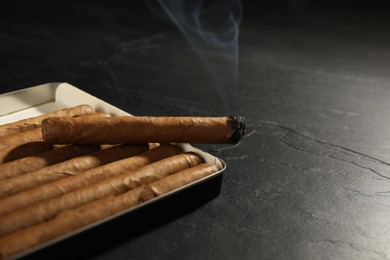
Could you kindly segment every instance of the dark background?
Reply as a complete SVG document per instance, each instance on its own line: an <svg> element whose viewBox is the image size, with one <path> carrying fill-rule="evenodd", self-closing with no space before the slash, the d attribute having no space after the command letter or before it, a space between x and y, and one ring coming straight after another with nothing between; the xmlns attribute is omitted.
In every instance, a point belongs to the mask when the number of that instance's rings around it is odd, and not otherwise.
<svg viewBox="0 0 390 260"><path fill-rule="evenodd" d="M226 161L227 165L221 194L215 199L194 210L132 238L97 250L89 255L93 259L390 259L390 116L390 32L389 7L381 1L298 1L242 1L243 17L240 25L239 50L239 81L237 87L226 87L221 95L209 73L184 37L171 22L156 16L143 1L13 1L0 9L0 89L1 93L50 82L67 82L135 115L185 115L212 116L232 114L246 116L248 128L247 134L238 145L204 145L200 147Z"/></svg>

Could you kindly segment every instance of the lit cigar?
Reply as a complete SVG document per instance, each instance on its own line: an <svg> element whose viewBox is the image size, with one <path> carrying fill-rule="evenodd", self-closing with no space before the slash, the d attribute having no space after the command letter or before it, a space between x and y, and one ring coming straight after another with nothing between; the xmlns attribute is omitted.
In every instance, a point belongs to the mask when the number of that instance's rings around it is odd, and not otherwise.
<svg viewBox="0 0 390 260"><path fill-rule="evenodd" d="M13 134L22 132L36 128L40 126L42 120L51 116L79 116L94 113L94 109L90 105L84 104L82 105L76 106L55 111L34 117L32 117L1 125L0 126L0 137L7 136Z"/></svg>
<svg viewBox="0 0 390 260"><path fill-rule="evenodd" d="M115 116L107 118L89 118L51 117L42 121L42 132L43 140L50 144L107 144L130 143L151 143L155 142L168 143L178 143L182 142L195 143L237 143L245 133L246 129L245 119L241 117L142 117L120 116Z"/></svg>
<svg viewBox="0 0 390 260"><path fill-rule="evenodd" d="M11 234L0 239L0 257L8 257L60 236L77 230L88 225L135 206L141 203L162 195L183 186L208 176L220 170L215 165L201 164L200 165L174 174L152 183L138 187L129 191L116 196L109 196L77 208L64 211L51 220Z"/></svg>

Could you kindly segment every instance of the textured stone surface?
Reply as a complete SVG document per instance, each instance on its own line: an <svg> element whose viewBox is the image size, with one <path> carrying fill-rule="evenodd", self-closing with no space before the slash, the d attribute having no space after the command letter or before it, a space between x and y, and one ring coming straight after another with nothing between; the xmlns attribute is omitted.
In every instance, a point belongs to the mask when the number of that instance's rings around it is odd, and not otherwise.
<svg viewBox="0 0 390 260"><path fill-rule="evenodd" d="M200 147L225 160L227 167L220 196L187 214L133 238L98 250L90 256L94 259L390 259L390 85L390 50L389 19L377 9L336 8L331 6L311 5L309 1L291 1L289 7L255 5L250 1L244 2L244 15L240 28L239 49L239 82L237 86L217 87L213 78L181 33L170 23L155 16L142 4L117 4L106 1L60 2L25 1L1 9L0 38L0 89L2 93L48 82L68 82L135 115L195 115L199 116L238 115L247 117L248 132L238 145L205 145Z"/></svg>

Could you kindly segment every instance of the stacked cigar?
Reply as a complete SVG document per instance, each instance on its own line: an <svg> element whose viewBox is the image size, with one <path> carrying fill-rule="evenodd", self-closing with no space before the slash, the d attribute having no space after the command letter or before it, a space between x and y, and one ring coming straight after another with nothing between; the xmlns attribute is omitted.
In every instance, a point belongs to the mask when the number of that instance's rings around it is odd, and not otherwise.
<svg viewBox="0 0 390 260"><path fill-rule="evenodd" d="M0 257L12 256L51 240L162 195L206 177L221 170L216 165L205 163L203 158L196 153L183 151L173 143L236 143L245 134L245 120L240 117L146 117L112 116L106 113L97 112L88 105L81 105L0 126Z"/></svg>

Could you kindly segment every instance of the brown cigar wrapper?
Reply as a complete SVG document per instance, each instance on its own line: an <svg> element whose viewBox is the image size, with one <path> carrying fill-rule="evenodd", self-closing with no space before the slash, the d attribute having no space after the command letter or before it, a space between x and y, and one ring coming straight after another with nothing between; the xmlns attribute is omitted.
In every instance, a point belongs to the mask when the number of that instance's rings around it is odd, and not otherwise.
<svg viewBox="0 0 390 260"><path fill-rule="evenodd" d="M15 146L25 144L31 142L42 142L43 140L42 135L42 131L40 127L34 129L18 133L3 137L0 137L0 149L6 148L11 146Z"/></svg>
<svg viewBox="0 0 390 260"><path fill-rule="evenodd" d="M14 127L10 128L0 128L0 137L4 137L18 133L24 132L30 130L32 130L36 128L40 127L40 123L36 123L32 124L27 124Z"/></svg>
<svg viewBox="0 0 390 260"><path fill-rule="evenodd" d="M0 239L0 256L4 257L11 256L50 240L78 229L137 205L143 202L164 194L178 188L210 175L220 170L215 165L201 164L201 165L185 170L169 176L145 186L141 186L117 196L110 196L85 205L81 207L64 211L51 220L9 235Z"/></svg>
<svg viewBox="0 0 390 260"><path fill-rule="evenodd" d="M20 120L11 123L0 125L0 137L2 137L22 132L36 128L41 125L42 120L51 116L79 116L94 113L94 109L90 105L85 104L77 106L63 109L48 113L38 116Z"/></svg>
<svg viewBox="0 0 390 260"><path fill-rule="evenodd" d="M38 170L32 171L16 177L0 181L0 198L4 198L13 194L36 187L40 185L77 174L79 172L87 170L115 160L125 158L147 150L149 145L144 145L122 146L108 148L94 153L92 154L80 156L81 155L90 152L98 150L98 146L91 146L81 145L79 146L73 145L57 149L50 152L57 152L57 154L64 156L65 152L61 150L66 149L68 160L61 163L55 164ZM38 158L34 157L32 158L36 159ZM82 153L79 152L81 149Z"/></svg>
<svg viewBox="0 0 390 260"><path fill-rule="evenodd" d="M137 169L154 162L172 156L181 152L181 151L178 147L171 145L163 145L137 155L85 171L69 177L60 179L37 187L8 197L0 200L0 216L14 211L21 208L26 207L45 200L56 197L75 190L123 173Z"/></svg>
<svg viewBox="0 0 390 260"><path fill-rule="evenodd" d="M52 146L43 142L42 143L41 129L38 128L30 131L23 132L6 137L0 139L0 158L4 158L6 160L11 160L11 162L0 164L0 181L6 179L17 176L24 173L39 169L52 164L63 161L68 159L98 149L92 149L92 146L88 148L87 146L70 146L67 148L61 148L57 152L56 150L48 151ZM105 117L110 116L109 114L102 112L98 112L82 116L91 117ZM20 158L16 161L10 159L21 157L21 155L34 152L37 152L29 156ZM39 153L40 150L46 150L45 152ZM53 148L63 147L64 146L56 146ZM72 151L74 151L73 157L72 155ZM0 191L0 193L0 199L2 196Z"/></svg>
<svg viewBox="0 0 390 260"><path fill-rule="evenodd" d="M52 199L30 206L0 217L0 237L16 231L50 219L54 217L62 211L65 210L79 207L85 204L111 195L115 196L137 187L163 178L169 175L196 165L202 163L202 159L197 155L190 153L184 153L161 160L143 167L141 169L116 176L110 178Z"/></svg>
<svg viewBox="0 0 390 260"><path fill-rule="evenodd" d="M41 127L37 127L37 128L30 130L21 132L6 136L0 137L0 149L3 149L11 146L15 146L25 144L31 142L42 142L43 140L42 135L42 131ZM96 118L100 117L102 118L111 116L107 113L103 112L95 112L97 113L92 113L84 115L80 115L79 117L90 118ZM71 118L73 117L68 117Z"/></svg>
<svg viewBox="0 0 390 260"><path fill-rule="evenodd" d="M190 169L186 169L176 174L171 175L159 180L152 183L149 186L152 190L156 196L159 196L167 193L180 187L182 187L196 180L200 179L213 173L219 171L218 167L214 165L204 163L200 165Z"/></svg>
<svg viewBox="0 0 390 260"><path fill-rule="evenodd" d="M42 123L42 135L45 142L52 144L105 144L128 143L150 143L154 142L167 143L183 142L194 143L234 143L238 141L245 132L246 127L244 118L224 117L142 117L120 116L105 118L85 118L53 117L45 119Z"/></svg>
<svg viewBox="0 0 390 260"><path fill-rule="evenodd" d="M99 150L99 146L85 145L69 145L44 152L34 156L30 156L9 162L0 164L0 198L7 194L6 189L2 181L14 177L37 170L48 166L57 163L88 153Z"/></svg>
<svg viewBox="0 0 390 260"><path fill-rule="evenodd" d="M78 229L96 221L103 219L116 213L116 211L126 207L125 205L130 207L139 204L142 197L146 200L152 199L154 195L151 190L142 187L135 190L129 195L117 197L111 196L100 201L97 201L76 209L65 211L52 220L15 233L0 239L0 257L6 257L11 256L47 241Z"/></svg>

